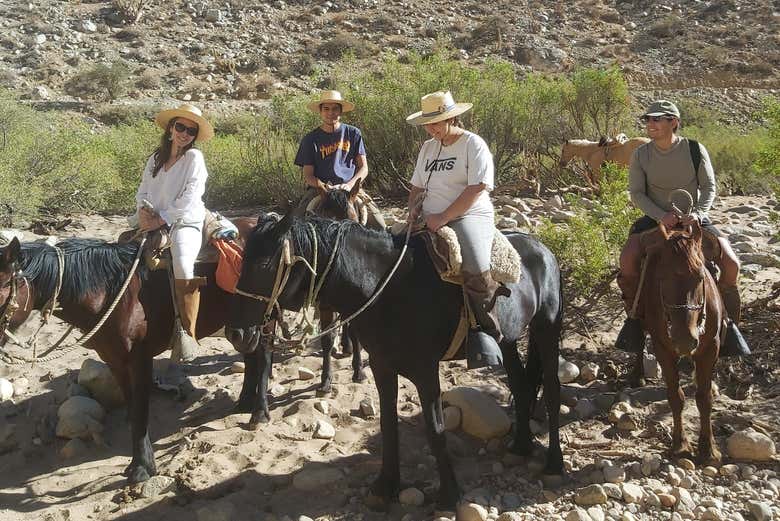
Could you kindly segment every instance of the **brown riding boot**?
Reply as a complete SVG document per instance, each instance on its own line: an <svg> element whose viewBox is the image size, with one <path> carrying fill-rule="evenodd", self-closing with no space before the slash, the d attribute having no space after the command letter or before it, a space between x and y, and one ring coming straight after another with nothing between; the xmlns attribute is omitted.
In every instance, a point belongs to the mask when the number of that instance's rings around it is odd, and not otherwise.
<svg viewBox="0 0 780 521"><path fill-rule="evenodd" d="M200 297L200 287L205 282L201 276L193 279L175 279L174 283L177 308L182 328L185 334L176 331L173 343L171 358L176 361L180 360L185 362L193 360L197 355L197 349L198 345L196 333L197 318L199 309Z"/></svg>
<svg viewBox="0 0 780 521"><path fill-rule="evenodd" d="M639 277L625 277L622 272L618 274L617 281L618 285L621 290L627 317L618 335L616 342L616 348L624 351L638 353L644 349L645 332L642 328L639 316L639 308L637 305L636 316L632 316L632 312L634 301L639 290Z"/></svg>
<svg viewBox="0 0 780 521"><path fill-rule="evenodd" d="M750 350L743 336L737 326L741 319L741 299L737 285L729 286L719 284L718 288L722 298L727 315L725 337L720 352L720 356L724 357L741 356L746 356L751 354Z"/></svg>
<svg viewBox="0 0 780 521"><path fill-rule="evenodd" d="M503 365L503 357L499 344L503 339L497 314L494 309L497 297L502 296L509 296L510 290L494 281L490 271L477 274L463 272L463 287L468 299L471 308L480 330L470 332L467 344L467 360L469 368Z"/></svg>

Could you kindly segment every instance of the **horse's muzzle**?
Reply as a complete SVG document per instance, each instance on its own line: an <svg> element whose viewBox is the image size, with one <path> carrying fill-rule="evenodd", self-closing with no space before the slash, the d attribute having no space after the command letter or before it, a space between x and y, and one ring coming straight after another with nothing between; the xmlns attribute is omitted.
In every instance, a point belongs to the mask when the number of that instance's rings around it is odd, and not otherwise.
<svg viewBox="0 0 780 521"><path fill-rule="evenodd" d="M225 329L225 336L238 352L244 354L250 354L255 352L259 344L261 334L261 330L256 326L251 326L245 329L226 326Z"/></svg>

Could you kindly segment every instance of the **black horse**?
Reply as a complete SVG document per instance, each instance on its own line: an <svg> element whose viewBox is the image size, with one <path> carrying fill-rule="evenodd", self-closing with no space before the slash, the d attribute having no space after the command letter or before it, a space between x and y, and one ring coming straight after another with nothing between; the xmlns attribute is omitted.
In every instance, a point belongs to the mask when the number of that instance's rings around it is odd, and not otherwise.
<svg viewBox="0 0 780 521"><path fill-rule="evenodd" d="M451 509L457 504L460 492L445 444L438 366L456 328L463 299L461 287L441 281L422 246L409 249L392 278L376 301L352 322L370 357L369 361L380 397L383 460L380 475L371 488L371 506L384 505L396 495L400 487L397 393L398 375L406 377L417 387L433 455L437 461L441 484L439 507ZM239 286L247 295L235 296L225 334L239 352L252 354L267 338L257 321L266 311L267 301L249 296L269 296L285 240L289 239L296 253L311 259L314 233L318 242L319 266L324 266L338 239L339 245L334 264L324 281L319 302L347 316L363 305L390 271L401 251L396 239L386 233L371 231L349 221L337 222L315 218L302 219L291 211L280 222L261 216L257 227L248 240ZM498 299L497 307L505 340L501 345L510 388L515 398L516 428L513 451L527 456L534 448L528 418L542 382L549 420L549 444L545 472L558 475L564 473L559 438L560 385L557 374L563 307L559 267L552 253L536 240L524 234L510 234L509 239L523 259L523 277L519 283L509 285L511 297ZM289 281L279 300L281 308L295 310L302 306L311 273L298 265L290 272ZM524 368L515 345L527 325L529 329L528 361ZM267 403L262 396L260 406L267 415Z"/></svg>

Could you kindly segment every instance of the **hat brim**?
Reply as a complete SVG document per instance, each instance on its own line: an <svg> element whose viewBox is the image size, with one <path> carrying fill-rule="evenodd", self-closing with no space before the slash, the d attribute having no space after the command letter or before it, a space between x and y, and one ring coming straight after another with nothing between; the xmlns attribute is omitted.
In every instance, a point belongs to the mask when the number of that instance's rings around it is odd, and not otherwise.
<svg viewBox="0 0 780 521"><path fill-rule="evenodd" d="M307 108L311 111L315 113L319 114L320 110L320 105L326 103L336 103L342 106L342 113L346 113L354 110L355 106L353 103L344 100L326 99L324 100L319 100L311 102L307 104Z"/></svg>
<svg viewBox="0 0 780 521"><path fill-rule="evenodd" d="M410 115L406 118L406 122L412 125L420 125L442 121L452 118L464 113L473 107L473 103L457 103L451 108L445 112L429 116L423 116L423 112L419 111Z"/></svg>
<svg viewBox="0 0 780 521"><path fill-rule="evenodd" d="M185 118L198 123L198 133L195 139L196 142L204 142L210 140L214 135L214 129L210 122L203 117L195 114L189 111L178 109L172 109L164 110L157 114L155 121L160 128L166 130L171 119L176 118Z"/></svg>
<svg viewBox="0 0 780 521"><path fill-rule="evenodd" d="M671 116L676 118L680 117L672 113L666 112L653 112L651 113L646 113L642 115L645 116Z"/></svg>

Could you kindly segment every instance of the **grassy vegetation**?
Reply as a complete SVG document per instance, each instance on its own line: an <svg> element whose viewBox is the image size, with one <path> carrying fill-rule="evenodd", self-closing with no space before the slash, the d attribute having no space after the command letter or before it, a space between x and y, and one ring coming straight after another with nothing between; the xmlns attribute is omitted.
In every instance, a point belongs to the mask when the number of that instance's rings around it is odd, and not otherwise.
<svg viewBox="0 0 780 521"><path fill-rule="evenodd" d="M560 145L566 138L611 135L632 127L631 100L626 82L617 69L598 70L582 69L566 75L520 74L509 62L490 61L478 69L464 65L447 48L429 56L387 57L372 71L358 66L351 56L313 80L343 92L358 108L343 119L362 128L369 153L369 189L387 197L403 197L421 142L427 138L422 128L406 125L405 116L419 109L419 96L440 89L451 89L457 101L473 102L475 108L462 117L464 125L484 137L494 153L498 186L531 179L547 189L568 185L577 180L571 170L558 167ZM105 125L96 129L62 114L37 112L5 93L0 92L0 225L11 225L43 213L78 211L119 212L132 210L134 192L146 158L155 149L160 131L150 121L155 108L110 104L97 107L96 117ZM318 124L318 117L304 107L311 97L304 94L274 95L267 113L259 115L245 113L214 120L218 135L203 147L210 175L206 197L209 206L220 208L278 203L296 199L302 188L300 172L292 163L300 138ZM575 196L569 200L578 215L567 224L545 223L539 231L545 242L556 252L567 272L570 288L580 293L596 284L616 266L617 253L636 211L631 209L625 194L626 171L609 167L595 205L584 206ZM750 193L780 190L780 103L775 99L768 102L763 114L768 128L752 131L719 125L711 111L681 99L685 134L700 141L708 148L722 192ZM99 79L92 92L97 96L112 97L128 82L121 65L88 70L87 77Z"/></svg>

